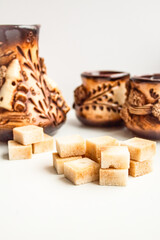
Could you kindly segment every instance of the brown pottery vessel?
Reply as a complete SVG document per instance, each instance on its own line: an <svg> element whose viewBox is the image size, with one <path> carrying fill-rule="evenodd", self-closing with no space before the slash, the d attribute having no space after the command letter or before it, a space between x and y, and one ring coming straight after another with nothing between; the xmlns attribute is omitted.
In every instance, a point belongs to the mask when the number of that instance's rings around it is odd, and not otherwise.
<svg viewBox="0 0 160 240"><path fill-rule="evenodd" d="M122 108L120 114L126 125L129 129L138 135L142 137L154 139L160 139L160 74L155 74L153 75L136 76L131 78L127 85L127 97L125 103Z"/></svg>
<svg viewBox="0 0 160 240"><path fill-rule="evenodd" d="M74 92L74 106L76 113L77 118L83 123L87 125L96 126L108 126L119 125L122 121L119 114L123 104L124 104L126 95L126 84L129 79L129 74L124 72L112 71L97 71L95 72L85 72L81 74L82 80L82 85L76 88Z"/></svg>
<svg viewBox="0 0 160 240"><path fill-rule="evenodd" d="M12 130L14 127L33 124L44 127L45 131L51 134L66 120L66 114L69 110L69 109L54 81L53 81L47 76L46 69L44 62L44 59L39 57L38 45L39 31L39 25L31 25L27 26L19 25L0 25L0 140L7 140L12 138Z"/></svg>

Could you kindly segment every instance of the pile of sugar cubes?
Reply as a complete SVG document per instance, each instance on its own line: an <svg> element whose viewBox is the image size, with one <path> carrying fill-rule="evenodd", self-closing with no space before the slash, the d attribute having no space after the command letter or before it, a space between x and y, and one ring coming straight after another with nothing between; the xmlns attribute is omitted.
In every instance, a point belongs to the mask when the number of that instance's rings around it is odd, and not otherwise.
<svg viewBox="0 0 160 240"><path fill-rule="evenodd" d="M100 185L121 186L126 186L128 178L128 171L131 176L136 177L144 175L151 172L153 168L153 158L156 152L156 143L152 141L135 137L125 141L121 142L114 138L109 136L97 137L88 139L85 141L82 137L78 135L62 137L56 138L56 145L57 153L53 153L53 165L57 171L58 174L64 174L64 176L72 182L77 185L86 183L98 180Z"/></svg>
<svg viewBox="0 0 160 240"><path fill-rule="evenodd" d="M73 183L76 185L92 182L98 180L100 185L122 186L126 186L128 178L128 174L134 177L142 176L153 171L153 162L156 151L156 142L153 141L135 137L121 142L114 138L109 136L96 137L85 140L79 135L70 136L58 137L56 139L56 150L58 151L53 153L53 164L58 174L62 174ZM32 158L32 153L40 153L54 150L53 141L53 137L43 133L43 128L32 125L29 126L17 127L13 129L13 140L8 141L9 157L10 160L28 159Z"/></svg>
<svg viewBox="0 0 160 240"><path fill-rule="evenodd" d="M153 163L154 157L156 153L156 142L148 140L135 137L122 142L121 144L128 147L128 149L130 153L130 163L129 174L134 177L136 177L144 175L151 172L153 169Z"/></svg>
<svg viewBox="0 0 160 240"><path fill-rule="evenodd" d="M37 126L31 125L26 126L13 128L13 140L8 141L9 160L32 159L32 153L36 154L44 152L53 151L53 137L43 133L43 128Z"/></svg>

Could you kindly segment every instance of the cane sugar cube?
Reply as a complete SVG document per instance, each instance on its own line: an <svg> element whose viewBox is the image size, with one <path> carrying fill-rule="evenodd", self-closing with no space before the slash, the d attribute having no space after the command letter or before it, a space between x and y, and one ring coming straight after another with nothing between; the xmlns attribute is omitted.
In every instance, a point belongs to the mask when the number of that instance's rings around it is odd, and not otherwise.
<svg viewBox="0 0 160 240"><path fill-rule="evenodd" d="M125 146L110 146L105 148L107 149L101 152L101 168L108 168L123 169L127 169L129 168L130 158L130 154L127 147Z"/></svg>
<svg viewBox="0 0 160 240"><path fill-rule="evenodd" d="M74 135L70 136L58 137L56 140L56 147L57 151L60 156L60 157L64 158L65 157L69 157L83 155L85 154L85 142L83 138L81 136L77 135Z"/></svg>
<svg viewBox="0 0 160 240"><path fill-rule="evenodd" d="M67 178L76 185L84 184L98 180L99 176L99 164L95 162L90 159L86 158L81 158L83 159L80 159L64 163L64 176Z"/></svg>
<svg viewBox="0 0 160 240"><path fill-rule="evenodd" d="M140 161L144 161L148 159L150 159L155 155L156 151L156 142L153 141L140 138L135 137L133 138L132 138L122 142L121 144L124 146L124 145L128 147L130 154L130 158L133 160Z"/></svg>
<svg viewBox="0 0 160 240"><path fill-rule="evenodd" d="M42 141L37 143L34 143L32 146L32 150L34 154L36 154L46 152L53 151L53 137L50 136L46 134L44 134L44 137Z"/></svg>
<svg viewBox="0 0 160 240"><path fill-rule="evenodd" d="M25 146L18 143L12 140L8 141L8 146L9 156L9 160L14 160L27 159L31 159L32 157L32 146L30 145Z"/></svg>
<svg viewBox="0 0 160 240"><path fill-rule="evenodd" d="M146 160L142 162L134 161L135 160L130 160L130 164L129 175L133 176L134 177L142 176L149 173L153 171L153 159L149 160Z"/></svg>
<svg viewBox="0 0 160 240"><path fill-rule="evenodd" d="M105 185L108 186L125 186L127 185L128 175L128 169L100 169L99 184L105 186Z"/></svg>
<svg viewBox="0 0 160 240"><path fill-rule="evenodd" d="M119 144L118 140L115 139L115 138L108 136L101 136L103 137L99 137L91 138L86 140L86 157L87 157L99 163L101 162L101 151L106 150L104 149L108 146L118 146Z"/></svg>
<svg viewBox="0 0 160 240"><path fill-rule="evenodd" d="M75 160L83 158L81 157L83 156L69 157L65 158L61 158L57 153L53 153L53 165L55 168L58 174L63 174L64 172L64 163Z"/></svg>
<svg viewBox="0 0 160 240"><path fill-rule="evenodd" d="M27 145L39 142L43 140L43 128L37 126L31 125L27 125L29 126L18 127L14 128L13 131L13 137L15 141L20 143L24 145Z"/></svg>

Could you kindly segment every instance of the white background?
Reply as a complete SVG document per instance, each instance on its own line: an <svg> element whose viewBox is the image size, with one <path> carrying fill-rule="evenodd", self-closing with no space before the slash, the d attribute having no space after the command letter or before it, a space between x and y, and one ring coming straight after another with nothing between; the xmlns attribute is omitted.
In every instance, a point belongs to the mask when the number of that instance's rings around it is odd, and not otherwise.
<svg viewBox="0 0 160 240"><path fill-rule="evenodd" d="M40 55L44 57L47 65L49 76L53 78L59 85L69 103L72 103L72 90L80 84L80 73L87 70L109 69L127 71L134 75L160 72L160 31L159 27L160 21L160 1L136 0L132 1L126 0L59 0L29 0L25 1L21 0L0 0L0 23L6 24L15 23L33 24L36 23L41 23L40 42Z"/></svg>
<svg viewBox="0 0 160 240"><path fill-rule="evenodd" d="M57 176L52 167L52 158L51 153L34 156L33 160L7 162L7 145L0 143L0 240L35 240L50 239L54 240L105 239L147 239L160 240L160 186L159 146L158 149L154 172L143 177L134 179L130 177L127 188L109 187L101 187L96 183L88 184L78 187L71 184L61 176ZM45 1L30 0L24 1L12 0L0 0L0 24L41 24L40 41L40 53L45 59L49 76L57 82L69 104L73 103L73 91L80 83L80 73L87 70L109 69L127 71L134 75L160 72L160 1L140 1L88 0L61 0ZM96 129L83 127L76 119L72 111L68 117L67 123L58 131L57 135L63 135L79 133L85 137L108 135L114 136L120 139L127 139L133 135L125 129Z"/></svg>

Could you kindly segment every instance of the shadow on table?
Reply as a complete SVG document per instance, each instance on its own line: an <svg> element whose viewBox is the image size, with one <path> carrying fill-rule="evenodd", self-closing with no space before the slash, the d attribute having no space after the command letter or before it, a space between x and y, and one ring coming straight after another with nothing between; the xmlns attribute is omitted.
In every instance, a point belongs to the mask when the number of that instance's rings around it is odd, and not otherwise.
<svg viewBox="0 0 160 240"><path fill-rule="evenodd" d="M54 167L52 166L47 166L44 168L48 173L52 174L57 175L57 173Z"/></svg>
<svg viewBox="0 0 160 240"><path fill-rule="evenodd" d="M0 161L6 160L10 160L9 159L8 153L2 153L4 154L0 155Z"/></svg>
<svg viewBox="0 0 160 240"><path fill-rule="evenodd" d="M98 131L105 133L103 134L108 135L114 133L114 136L116 133L118 138L119 137L126 139L131 138L135 136L135 134L134 134L126 128L123 124L120 126L101 127L97 127L89 126L83 124L75 118L75 119L72 118L67 120L67 124L73 127L73 126L77 128L78 129L83 129L96 131L100 130Z"/></svg>
<svg viewBox="0 0 160 240"><path fill-rule="evenodd" d="M68 185L73 185L73 183L71 183L68 179L64 177L64 176L63 174L61 178L59 178L60 181Z"/></svg>
<svg viewBox="0 0 160 240"><path fill-rule="evenodd" d="M70 184L68 185L72 184L73 185L69 180L64 177L64 175L58 175L54 167L52 166L47 166L43 169L46 169L44 170L53 175L57 175L58 176L60 181L64 182L66 184Z"/></svg>

